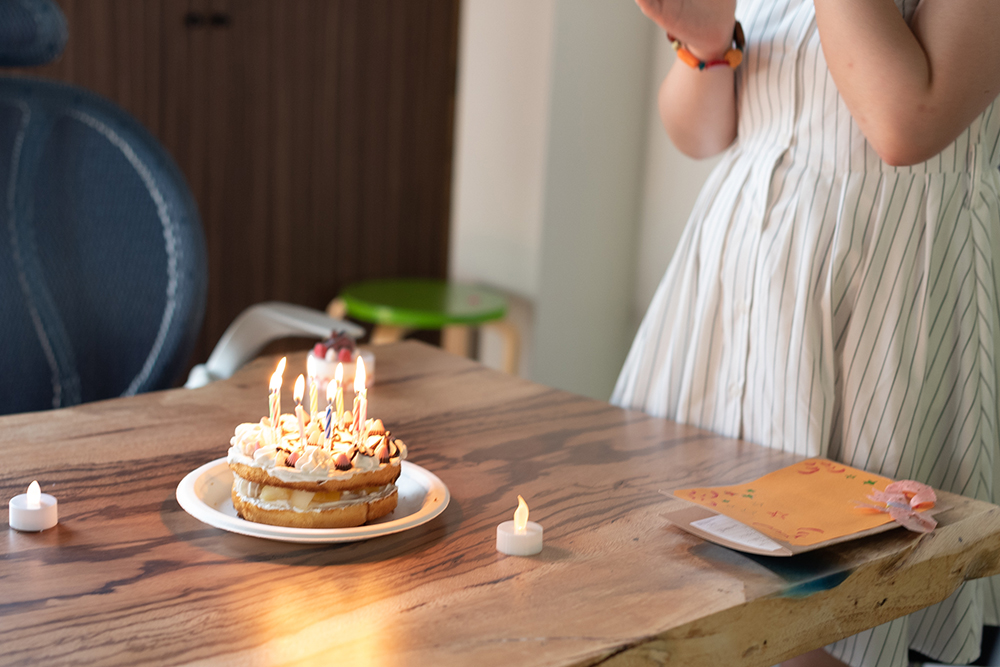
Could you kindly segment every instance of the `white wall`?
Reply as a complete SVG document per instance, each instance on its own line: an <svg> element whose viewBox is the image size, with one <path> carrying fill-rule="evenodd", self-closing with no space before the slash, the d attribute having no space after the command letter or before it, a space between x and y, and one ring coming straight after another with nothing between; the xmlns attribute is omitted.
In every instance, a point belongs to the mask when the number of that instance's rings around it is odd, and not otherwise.
<svg viewBox="0 0 1000 667"><path fill-rule="evenodd" d="M488 284L509 293L509 317L521 330L520 376L531 377L533 354L534 303L537 296L550 85L552 40L556 0L464 0L461 17L450 257L450 275L455 279ZM480 359L499 369L502 357L502 339L486 330L480 339Z"/></svg>
<svg viewBox="0 0 1000 667"><path fill-rule="evenodd" d="M464 0L461 15L455 157L453 190L450 268L452 277L486 282L533 300L537 294L547 127L550 90L551 56L555 0Z"/></svg>
<svg viewBox="0 0 1000 667"><path fill-rule="evenodd" d="M451 277L494 285L512 295L512 316L523 332L521 375L549 385L600 398L607 398L636 326L668 262L709 165L682 158L668 142L655 109L656 90L674 55L661 32L643 18L633 3L617 0L465 0L462 7L450 267ZM480 355L488 365L499 367L500 339L485 335Z"/></svg>
<svg viewBox="0 0 1000 667"><path fill-rule="evenodd" d="M609 396L631 338L631 304L634 285L645 139L647 86L653 45L647 22L633 3L616 0L560 0L556 10L539 290L536 301L535 352L532 378L544 384L603 399Z"/></svg>

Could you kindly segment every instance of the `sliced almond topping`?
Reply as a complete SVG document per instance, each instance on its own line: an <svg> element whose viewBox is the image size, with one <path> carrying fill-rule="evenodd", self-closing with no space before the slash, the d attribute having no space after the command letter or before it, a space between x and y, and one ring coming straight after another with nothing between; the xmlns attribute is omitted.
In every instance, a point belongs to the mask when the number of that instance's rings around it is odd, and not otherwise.
<svg viewBox="0 0 1000 667"><path fill-rule="evenodd" d="M342 471L350 469L352 467L352 463L350 458L346 453L342 452L337 454L334 460L334 464L337 469Z"/></svg>

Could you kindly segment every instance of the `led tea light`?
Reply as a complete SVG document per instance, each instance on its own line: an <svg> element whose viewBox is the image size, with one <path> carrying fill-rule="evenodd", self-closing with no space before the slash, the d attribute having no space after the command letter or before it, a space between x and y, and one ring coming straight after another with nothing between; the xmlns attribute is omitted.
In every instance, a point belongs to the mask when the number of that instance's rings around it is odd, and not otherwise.
<svg viewBox="0 0 1000 667"><path fill-rule="evenodd" d="M542 551L543 543L543 527L537 523L528 521L529 509L523 498L518 495L518 507L514 514L514 520L501 523L497 527L497 538L496 547L499 552L509 555L522 556L534 555Z"/></svg>
<svg viewBox="0 0 1000 667"><path fill-rule="evenodd" d="M26 493L14 496L9 502L9 526L16 530L26 532L38 532L55 526L58 522L57 500L52 495L41 493L40 487L37 481L33 481L29 486Z"/></svg>

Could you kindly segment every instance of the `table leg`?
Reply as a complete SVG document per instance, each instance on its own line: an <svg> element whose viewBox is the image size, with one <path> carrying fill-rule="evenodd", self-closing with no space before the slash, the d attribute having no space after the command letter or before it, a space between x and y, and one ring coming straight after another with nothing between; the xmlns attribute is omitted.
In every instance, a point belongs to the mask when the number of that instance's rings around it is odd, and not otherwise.
<svg viewBox="0 0 1000 667"><path fill-rule="evenodd" d="M442 328L441 339L441 347L448 352L460 356L469 357L471 352L471 338L472 332L471 327L464 325L450 325Z"/></svg>
<svg viewBox="0 0 1000 667"><path fill-rule="evenodd" d="M329 316L335 319L345 319L346 315L346 304L344 300L338 297L330 301L326 308L326 311Z"/></svg>
<svg viewBox="0 0 1000 667"><path fill-rule="evenodd" d="M482 326L494 329L503 337L504 343L503 370L509 374L513 375L517 375L519 370L520 356L520 337L518 328L509 320L505 319L485 324Z"/></svg>
<svg viewBox="0 0 1000 667"><path fill-rule="evenodd" d="M407 333L411 330L404 327L389 325L376 325L372 332L370 341L372 345L378 345L396 342L402 340Z"/></svg>

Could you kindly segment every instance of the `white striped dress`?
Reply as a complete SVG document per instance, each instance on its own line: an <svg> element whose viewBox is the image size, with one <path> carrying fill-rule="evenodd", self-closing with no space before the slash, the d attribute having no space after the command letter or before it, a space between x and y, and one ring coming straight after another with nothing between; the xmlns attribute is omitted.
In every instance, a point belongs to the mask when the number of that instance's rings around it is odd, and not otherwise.
<svg viewBox="0 0 1000 667"><path fill-rule="evenodd" d="M673 259L649 307L615 387L611 402L798 454L825 456L892 477L919 480L940 488L992 502L998 449L1000 352L1000 101L995 101L940 155L912 167L893 168L880 160L850 116L825 64L811 0L746 0L736 10L749 40L745 61L737 71L738 137L707 181ZM855 666L901 667L907 663L907 646L947 663L965 663L977 657L982 623L998 623L993 579L968 583L945 602L827 647L837 657ZM895 0L909 20L919 0Z"/></svg>

